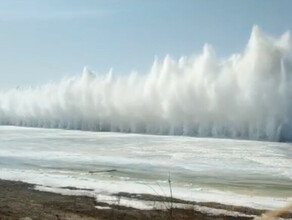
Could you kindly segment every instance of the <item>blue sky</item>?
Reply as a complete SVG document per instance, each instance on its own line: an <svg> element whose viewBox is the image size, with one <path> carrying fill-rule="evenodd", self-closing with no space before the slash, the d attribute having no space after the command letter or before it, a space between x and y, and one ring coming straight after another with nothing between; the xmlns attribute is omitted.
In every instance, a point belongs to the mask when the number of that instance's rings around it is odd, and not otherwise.
<svg viewBox="0 0 292 220"><path fill-rule="evenodd" d="M244 0L240 1L228 0L175 0L147 0L143 1L133 0L114 1L108 0L101 1L97 0L20 0L0 1L0 88L13 87L17 85L24 85L45 83L49 81L57 81L64 76L79 75L85 65L97 72L106 73L112 66L116 74L129 74L133 69L144 75L149 69L156 55L161 59L168 54L175 58L185 55L199 54L205 42L211 43L219 57L224 57L230 54L242 51L249 37L252 26L256 23L263 30L272 35L278 35L288 30L292 30L292 1L278 0Z"/></svg>

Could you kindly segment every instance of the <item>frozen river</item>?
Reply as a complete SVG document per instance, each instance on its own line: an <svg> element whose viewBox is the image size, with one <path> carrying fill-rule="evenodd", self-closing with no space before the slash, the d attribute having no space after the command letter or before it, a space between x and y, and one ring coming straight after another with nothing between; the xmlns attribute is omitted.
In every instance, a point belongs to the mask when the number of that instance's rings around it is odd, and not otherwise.
<svg viewBox="0 0 292 220"><path fill-rule="evenodd" d="M162 136L99 132L14 127L0 126L0 179L17 180L38 184L38 189L74 194L90 193L94 196L109 196L113 193L121 192L140 193L147 193L165 196L169 196L168 179L170 173L174 197L197 201L209 201L253 207L270 208L282 206L292 200L292 143L267 142L225 139L200 138L176 136ZM69 190L61 187L77 187L85 190Z"/></svg>

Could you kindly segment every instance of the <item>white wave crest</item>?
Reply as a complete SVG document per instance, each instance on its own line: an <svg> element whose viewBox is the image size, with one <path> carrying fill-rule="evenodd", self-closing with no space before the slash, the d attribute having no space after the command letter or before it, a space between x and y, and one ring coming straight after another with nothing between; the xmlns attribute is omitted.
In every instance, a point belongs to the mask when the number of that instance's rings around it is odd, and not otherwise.
<svg viewBox="0 0 292 220"><path fill-rule="evenodd" d="M228 59L218 59L210 45L205 45L201 54L189 57L181 57L178 61L167 56L162 62L156 59L149 73L145 75L132 73L127 76L114 76L111 71L105 75L98 75L85 68L81 77L64 79L59 82L27 88L16 88L0 92L0 124L9 125L106 131L134 132L143 133L223 137L257 139L262 139L275 141L284 140L292 140L292 56L291 43L289 31L276 39L263 34L256 25L252 31L250 39L243 53L231 55Z"/></svg>

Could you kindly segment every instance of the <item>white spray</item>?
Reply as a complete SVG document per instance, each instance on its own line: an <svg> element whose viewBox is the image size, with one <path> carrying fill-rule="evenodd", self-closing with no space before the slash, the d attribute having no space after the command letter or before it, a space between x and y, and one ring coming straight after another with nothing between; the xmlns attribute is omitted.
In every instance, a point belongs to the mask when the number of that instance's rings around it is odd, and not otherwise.
<svg viewBox="0 0 292 220"><path fill-rule="evenodd" d="M285 33L278 39L274 39L264 34L255 26L252 31L250 39L244 51L240 54L235 54L224 60L217 59L211 45L205 45L201 54L197 56L183 57L176 61L167 56L162 62L155 60L150 72L146 75L138 75L133 73L128 76L114 76L111 71L106 75L96 75L85 68L81 77L62 80L58 83L42 85L34 88L18 88L0 92L0 124L7 125L27 126L105 131L131 132L159 134L203 136L260 139L275 141L284 140L292 140L292 57L291 42L289 33Z"/></svg>

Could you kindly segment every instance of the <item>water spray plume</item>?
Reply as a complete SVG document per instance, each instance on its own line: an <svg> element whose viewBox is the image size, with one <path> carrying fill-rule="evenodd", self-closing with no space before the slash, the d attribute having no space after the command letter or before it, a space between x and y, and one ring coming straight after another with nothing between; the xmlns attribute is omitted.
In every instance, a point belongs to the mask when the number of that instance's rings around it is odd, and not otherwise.
<svg viewBox="0 0 292 220"><path fill-rule="evenodd" d="M292 55L290 35L288 32L276 39L263 34L256 25L252 30L250 40L242 53L232 55L225 59L218 59L212 47L206 44L203 48L202 53L196 56L186 57L175 60L168 56L162 61L155 59L152 67L148 74L140 75L133 73L127 76L114 75L112 71L105 75L96 74L85 68L81 77L64 79L57 83L47 84L29 88L16 88L0 92L0 124L9 125L106 131L178 135L203 136L254 139L277 141L292 141Z"/></svg>

